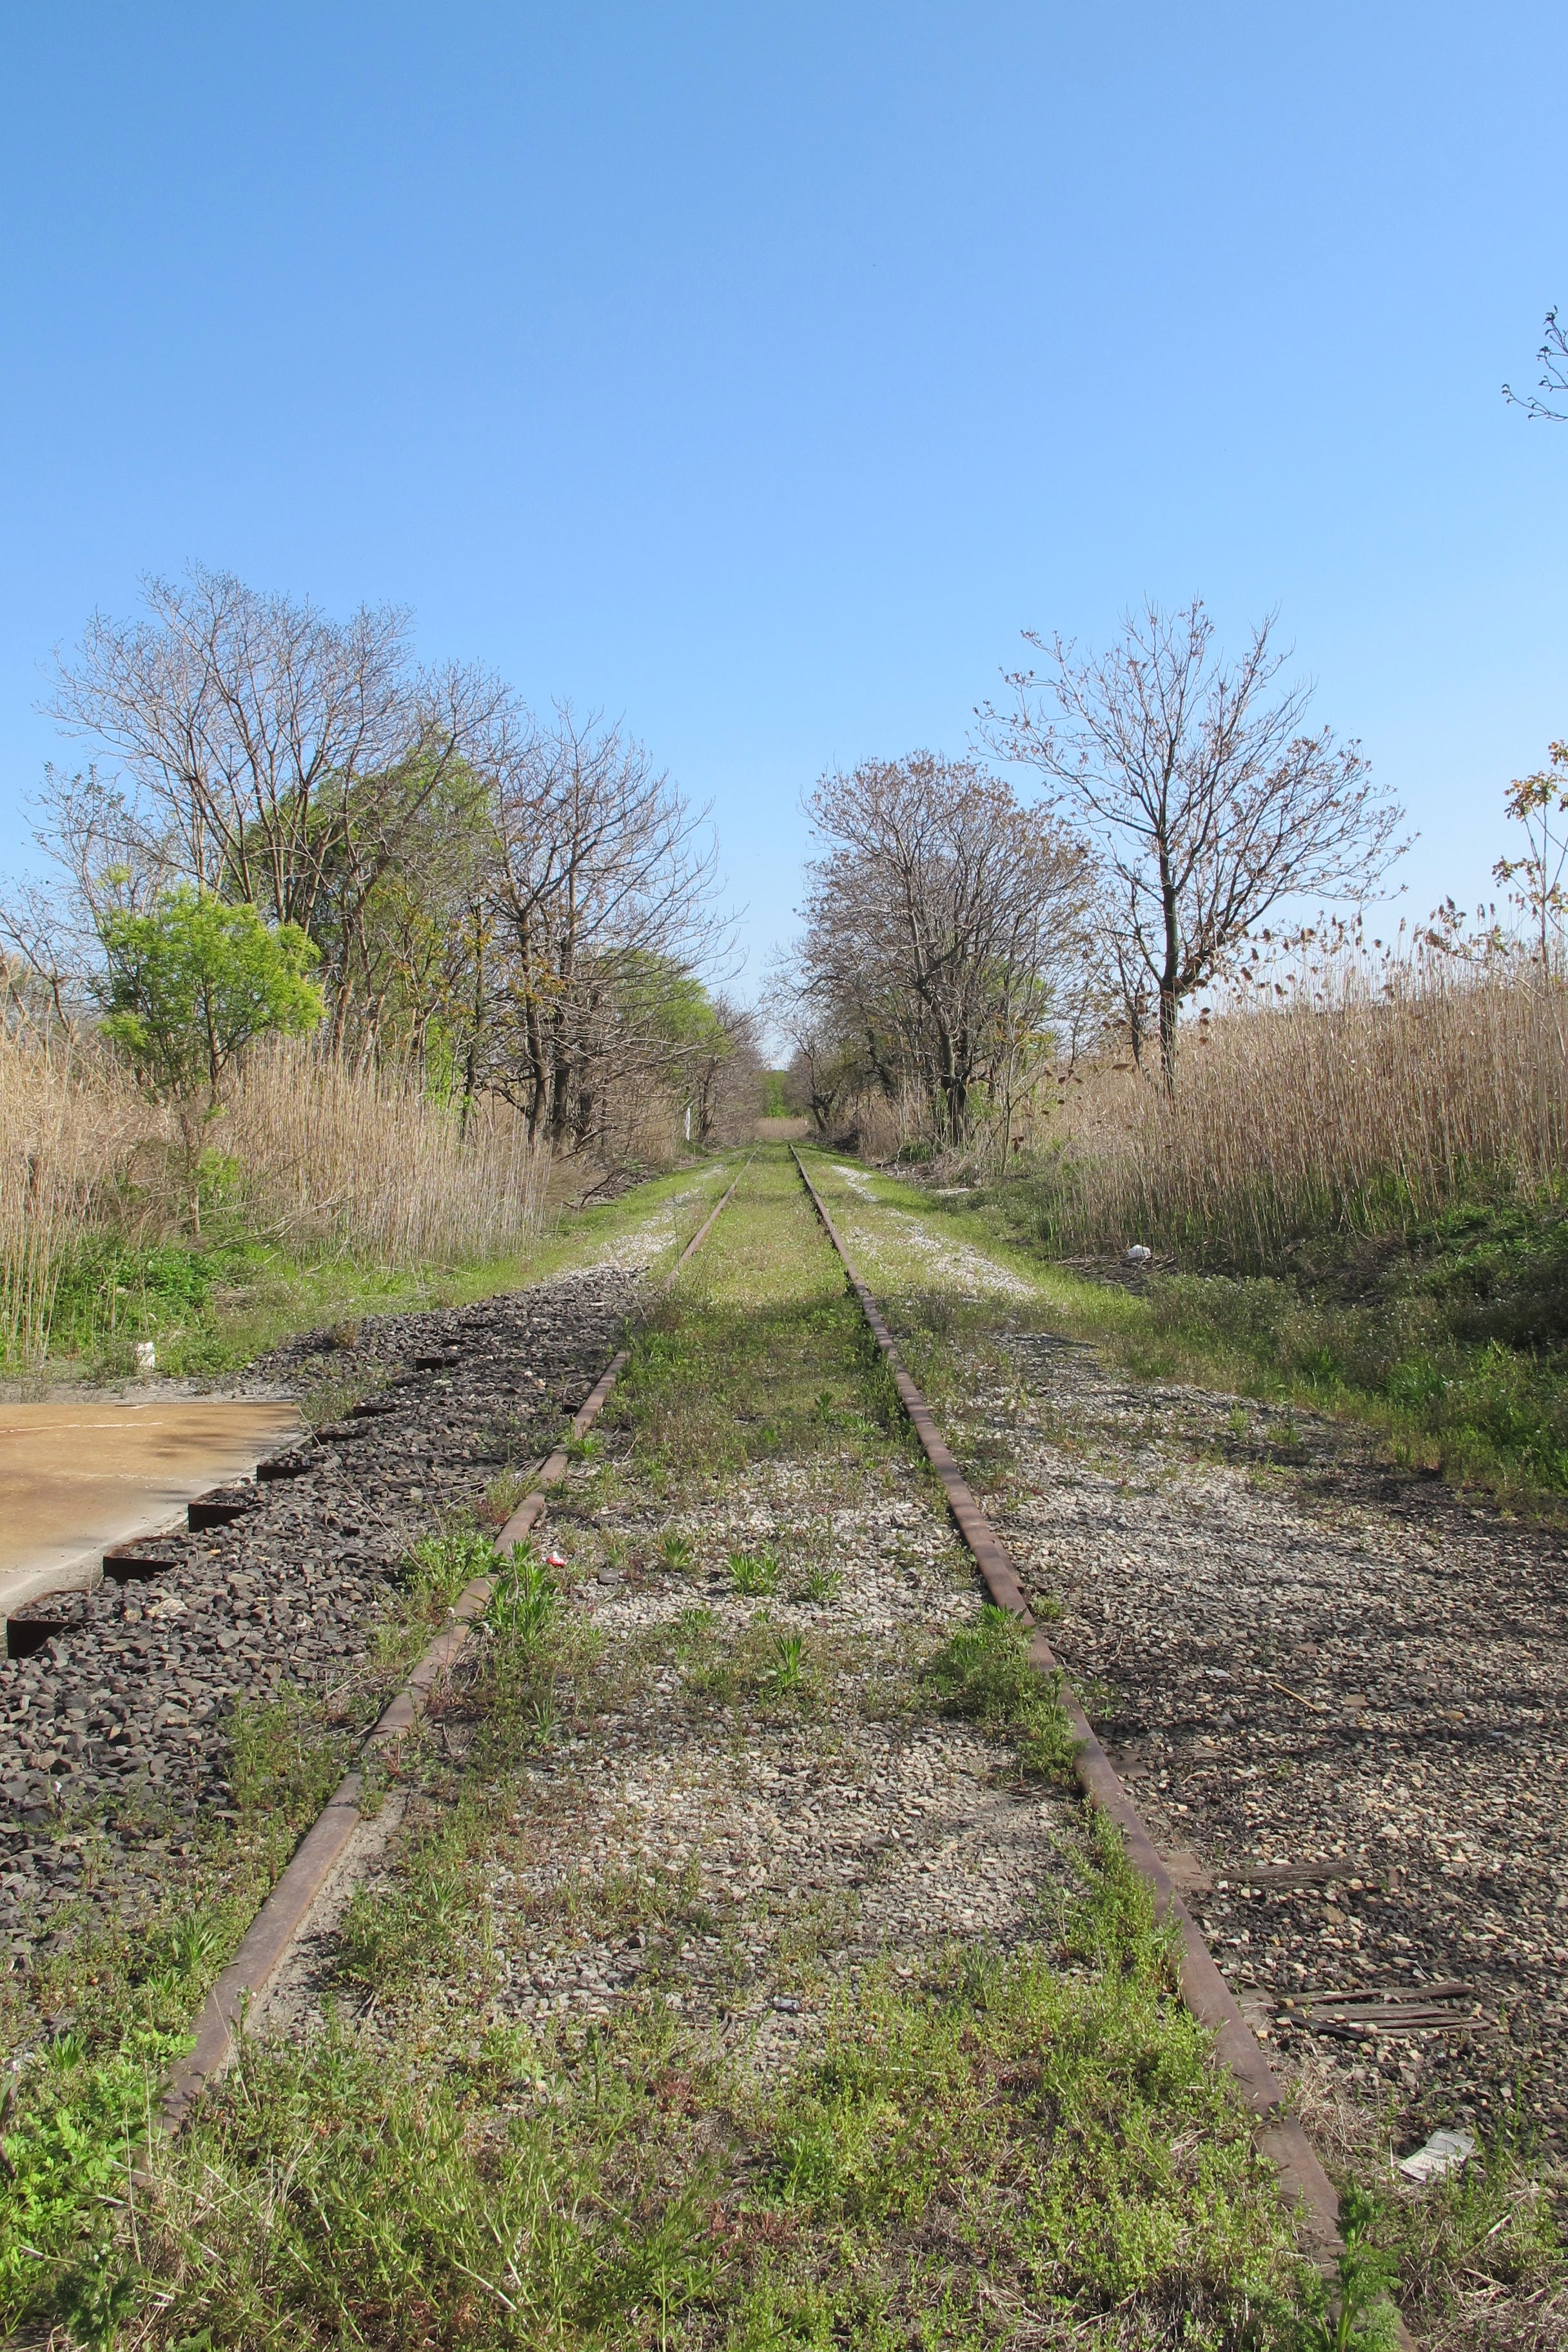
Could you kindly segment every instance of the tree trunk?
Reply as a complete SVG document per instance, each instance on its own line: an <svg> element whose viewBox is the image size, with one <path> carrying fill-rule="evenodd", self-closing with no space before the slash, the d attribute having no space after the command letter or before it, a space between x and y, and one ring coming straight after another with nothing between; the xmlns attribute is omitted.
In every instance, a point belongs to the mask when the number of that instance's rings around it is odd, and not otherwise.
<svg viewBox="0 0 1568 2352"><path fill-rule="evenodd" d="M1177 990L1180 967L1180 924L1175 888L1171 879L1164 844L1161 847L1162 889L1164 937L1164 961L1159 983L1159 1024L1163 1078L1167 1095L1173 1097L1179 1000Z"/></svg>

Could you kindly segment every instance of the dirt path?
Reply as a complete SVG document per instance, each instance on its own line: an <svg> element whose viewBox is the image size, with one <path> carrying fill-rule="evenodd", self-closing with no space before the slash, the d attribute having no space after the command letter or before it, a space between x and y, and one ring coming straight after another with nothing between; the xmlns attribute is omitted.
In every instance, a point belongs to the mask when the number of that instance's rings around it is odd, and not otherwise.
<svg viewBox="0 0 1568 2352"><path fill-rule="evenodd" d="M989 1506L1016 1558L1063 1614L1051 1633L1158 1842L1181 1863L1215 1954L1258 2028L1307 2072L1307 2091L1329 2127L1337 2098L1372 2115L1390 2103L1398 2147L1443 2125L1494 2129L1510 2116L1560 2153L1568 2143L1568 1569L1561 1539L1507 1520L1431 1482L1394 1477L1356 1432L1222 1394L1130 1381L1093 1349L1053 1335L1046 1298L1026 1314L1011 1297L953 1330L963 1409L947 1423L981 1465L1008 1465ZM927 1233L917 1263L891 1214L841 1181L837 1202L868 1276L900 1296L905 1320L931 1322L930 1297L975 1294L972 1250L941 1265L941 1236ZM1381 2016L1300 2023L1303 1993L1374 1989ZM1422 1990L1434 2026L1405 2032L1397 2011Z"/></svg>

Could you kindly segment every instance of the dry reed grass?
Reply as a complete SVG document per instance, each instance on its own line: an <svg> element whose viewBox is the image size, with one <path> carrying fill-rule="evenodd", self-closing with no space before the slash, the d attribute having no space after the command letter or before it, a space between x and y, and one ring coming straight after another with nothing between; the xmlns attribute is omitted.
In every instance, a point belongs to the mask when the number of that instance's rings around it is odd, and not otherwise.
<svg viewBox="0 0 1568 2352"><path fill-rule="evenodd" d="M229 1164L229 1186L250 1230L289 1249L331 1252L374 1263L447 1265L506 1255L539 1228L549 1179L548 1152L530 1143L522 1121L503 1103L477 1104L464 1132L452 1111L426 1098L414 1073L353 1068L305 1047L279 1045L251 1056L207 1132L209 1146ZM186 1204L178 1134L169 1112L140 1094L123 1070L89 1043L48 1047L0 1032L0 1348L8 1362L35 1362L45 1351L61 1265L90 1236L109 1233L136 1246L179 1225Z"/></svg>
<svg viewBox="0 0 1568 2352"><path fill-rule="evenodd" d="M84 1232L104 1214L116 1191L116 1176L146 1135L149 1111L124 1080L110 1085L99 1057L68 1046L50 1054L0 1032L0 1350L6 1360L32 1361L43 1352L64 1255Z"/></svg>
<svg viewBox="0 0 1568 2352"><path fill-rule="evenodd" d="M529 1140L523 1121L506 1103L488 1097L475 1104L465 1131L451 1110L426 1098L415 1072L363 1067L280 1045L249 1058L212 1134L213 1145L236 1160L247 1212L266 1231L295 1245L336 1246L342 1254L389 1265L456 1263L505 1255L538 1227L548 1179L548 1153Z"/></svg>
<svg viewBox="0 0 1568 2352"><path fill-rule="evenodd" d="M1346 962L1270 1009L1235 1009L1184 1036L1173 1101L1151 1078L1129 1069L1100 1071L1071 1089L1051 1202L1056 1238L1069 1244L1145 1240L1265 1260L1290 1237L1326 1227L1353 1232L1436 1214L1481 1181L1536 1192L1562 1175L1568 1141L1568 989L1521 961L1485 969L1439 961L1376 971Z"/></svg>
<svg viewBox="0 0 1568 2352"><path fill-rule="evenodd" d="M835 1125L846 1132L853 1132L859 1155L876 1164L887 1164L912 1147L929 1154L932 1111L929 1098L918 1088L905 1085L894 1097L870 1087L845 1100Z"/></svg>

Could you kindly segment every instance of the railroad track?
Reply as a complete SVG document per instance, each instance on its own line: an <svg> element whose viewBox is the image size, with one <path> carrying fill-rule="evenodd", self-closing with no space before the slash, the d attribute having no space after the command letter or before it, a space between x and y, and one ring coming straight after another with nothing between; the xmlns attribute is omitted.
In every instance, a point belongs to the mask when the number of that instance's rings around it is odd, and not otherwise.
<svg viewBox="0 0 1568 2352"><path fill-rule="evenodd" d="M339 1782L208 1998L193 2049L172 2075L163 2109L164 2128L177 2133L234 2055L237 2023L247 2011L256 2013L289 1963L325 1891L335 1885L341 1909L344 1863L364 1824L362 1803L365 1766L401 1750L431 1704L461 1679L471 1630L490 1600L490 1581L481 1575L456 1597L448 1622L370 1727L361 1758ZM1085 1797L1117 1826L1127 1854L1179 1937L1183 1997L1214 2037L1214 2047L1253 2116L1257 2142L1274 2165L1295 2211L1301 2247L1326 2269L1338 2253L1336 2193L1283 2097L1257 2039L1216 1966L1169 1869L1075 1697L1062 1692L1076 1743L1075 1769ZM1034 1625L1016 1569L966 1484L900 1356L876 1301L856 1270L824 1202L796 1153L794 1164L886 1364L956 1528L993 1603L1030 1631L1030 1663L1038 1675L1056 1680L1056 1662L1043 1631ZM981 1821L981 1839L957 1858L995 1876L999 1865L981 1852L987 1835L1022 1884L1045 1864L1055 1816L1048 1801L1022 1824L1015 1803ZM563 1444L540 1459L499 1537L503 1549L530 1538L568 1478L572 1448ZM616 1349L578 1407L569 1434L581 1444L610 1397L627 1360L625 1346ZM742 1181L738 1175L683 1252L669 1283L711 1234ZM343 1430L396 1414L363 1410L324 1432L328 1448L351 1449L363 1442ZM248 1513L222 1496L209 1505L206 1528L244 1528ZM155 1581L189 1562L154 1553L145 1569L130 1572L136 1586ZM289 1484L318 1466L320 1447L300 1464L277 1465L261 1485ZM410 1372L451 1374L451 1349L426 1348ZM778 1997L770 2021L788 2046L798 2002ZM72 1647L69 1634L38 1653L38 1669L59 1671ZM587 1335L578 1332L568 1380L586 1384ZM922 1587L910 1599L904 1616L918 1624L933 1593ZM960 1901L956 1916L984 1930L990 1913ZM895 1825L872 1841L872 1850L899 1858ZM943 1804L943 1786L931 1780L926 1757L923 1804ZM959 1778L981 1769L950 1738ZM745 1873L753 1889L765 1866L748 1862ZM873 1874L867 1868L848 1885L868 1888ZM907 1918L889 1902L889 1919Z"/></svg>

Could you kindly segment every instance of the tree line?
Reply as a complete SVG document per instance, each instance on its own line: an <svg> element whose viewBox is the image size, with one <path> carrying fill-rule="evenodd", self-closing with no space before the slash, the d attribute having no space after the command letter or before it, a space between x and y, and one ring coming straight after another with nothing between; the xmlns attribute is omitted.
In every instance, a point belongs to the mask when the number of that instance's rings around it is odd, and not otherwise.
<svg viewBox="0 0 1568 2352"><path fill-rule="evenodd" d="M698 1145L760 1106L762 1021L705 981L727 958L711 824L622 726L558 708L543 719L479 667L417 663L404 611L364 608L345 621L198 567L181 582L149 582L142 613L128 623L99 614L56 671L47 709L91 754L85 768L47 771L37 830L53 875L0 900L9 1020L58 1029L91 1023L151 1085L187 1100L264 1031L317 1034L328 1053L410 1061L462 1120L482 1097L504 1099L550 1150L613 1160L638 1110L657 1097ZM939 1147L963 1147L984 1122L1006 1151L1017 1104L1110 1043L1174 1088L1181 1009L1232 972L1246 942L1288 902L1365 896L1398 853L1399 812L1375 788L1360 748L1308 721L1310 688L1288 679L1271 616L1227 659L1201 601L1173 613L1147 604L1101 653L1026 632L1030 658L977 713L969 752L871 761L822 776L805 803L813 829L799 944L773 1007L792 1043L792 1098L826 1128L869 1094L895 1105Z"/></svg>
<svg viewBox="0 0 1568 2352"><path fill-rule="evenodd" d="M976 710L974 756L952 761L925 752L824 775L807 802L815 836L798 950L779 991L795 1102L827 1127L869 1092L903 1106L937 1146L963 1146L984 1118L1006 1151L1016 1107L1048 1070L1061 1076L1090 1048L1122 1047L1173 1091L1182 1007L1226 977L1257 929L1289 901L1366 897L1398 854L1401 814L1376 788L1360 748L1307 722L1310 687L1287 681L1272 615L1256 626L1238 658L1226 659L1201 600L1173 613L1147 604L1100 654L1026 632L1034 663L1005 675L1005 697ZM1034 778L1028 799L986 757Z"/></svg>
<svg viewBox="0 0 1568 2352"><path fill-rule="evenodd" d="M539 719L500 678L473 665L416 663L405 611L369 607L339 623L313 606L197 567L184 581L147 583L144 612L128 623L95 614L76 654L58 662L47 709L93 756L81 771L47 770L35 836L51 862L47 879L14 886L1 906L11 1023L75 1030L90 1020L155 1084L216 1087L226 1060L262 1030L317 1030L325 1050L352 1056L411 1058L462 1118L487 1093L514 1105L542 1145L612 1159L629 1108L661 1091L696 1143L707 1141L739 1096L750 1102L760 1065L757 1016L703 983L727 955L709 811L697 809L622 726L560 709ZM214 921L213 907L248 911L248 919Z"/></svg>

